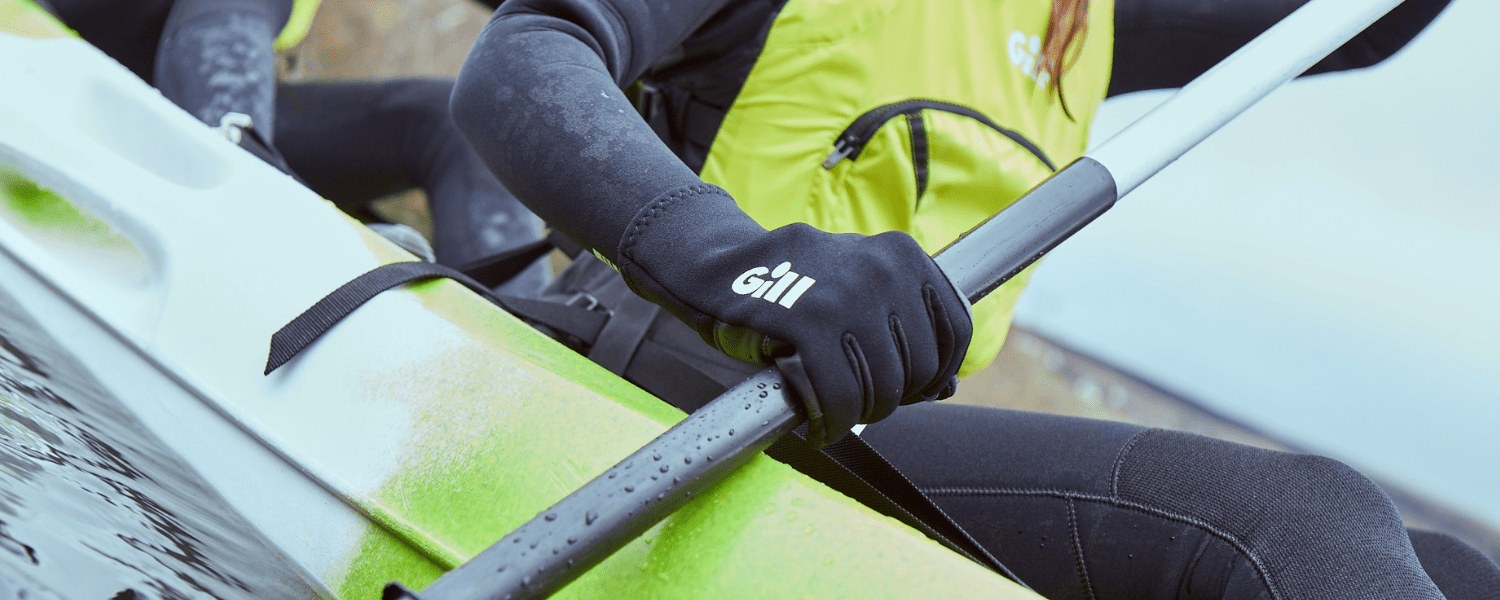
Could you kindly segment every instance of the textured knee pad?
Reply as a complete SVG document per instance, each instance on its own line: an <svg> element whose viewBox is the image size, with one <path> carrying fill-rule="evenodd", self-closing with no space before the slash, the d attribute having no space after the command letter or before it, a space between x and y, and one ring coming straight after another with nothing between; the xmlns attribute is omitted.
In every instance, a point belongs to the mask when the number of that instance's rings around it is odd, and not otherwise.
<svg viewBox="0 0 1500 600"><path fill-rule="evenodd" d="M1287 599L1442 599L1437 588L1421 569L1394 505L1378 486L1345 464L1324 457L1270 451L1178 432L1150 429L1135 437L1122 451L1116 466L1112 494L1116 499L1198 525L1231 543L1254 564L1275 597Z"/></svg>

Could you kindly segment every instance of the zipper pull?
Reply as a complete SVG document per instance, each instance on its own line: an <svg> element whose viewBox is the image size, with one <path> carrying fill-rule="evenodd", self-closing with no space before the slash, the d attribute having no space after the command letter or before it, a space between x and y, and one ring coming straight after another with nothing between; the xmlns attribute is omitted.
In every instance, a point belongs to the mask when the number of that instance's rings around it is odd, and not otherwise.
<svg viewBox="0 0 1500 600"><path fill-rule="evenodd" d="M822 167L828 170L832 170L837 164L848 157L858 146L845 138L841 138L834 143L834 150L825 160L822 164Z"/></svg>

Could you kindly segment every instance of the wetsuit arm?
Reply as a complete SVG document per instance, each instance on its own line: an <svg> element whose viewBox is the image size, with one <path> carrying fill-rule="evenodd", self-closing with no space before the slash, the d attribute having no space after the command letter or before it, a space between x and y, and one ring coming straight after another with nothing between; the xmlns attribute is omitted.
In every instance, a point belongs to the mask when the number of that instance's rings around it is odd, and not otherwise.
<svg viewBox="0 0 1500 600"><path fill-rule="evenodd" d="M655 197L702 182L659 139L620 91L719 10L729 0L511 0L503 4L477 40L461 72L452 99L453 116L462 131L500 181L544 220L612 260L630 219Z"/></svg>
<svg viewBox="0 0 1500 600"><path fill-rule="evenodd" d="M1108 94L1112 96L1142 90L1181 87L1214 65L1304 4L1306 0L1115 0L1114 64ZM1396 53L1427 26L1447 5L1450 0L1408 0L1310 69L1306 75L1372 66Z"/></svg>

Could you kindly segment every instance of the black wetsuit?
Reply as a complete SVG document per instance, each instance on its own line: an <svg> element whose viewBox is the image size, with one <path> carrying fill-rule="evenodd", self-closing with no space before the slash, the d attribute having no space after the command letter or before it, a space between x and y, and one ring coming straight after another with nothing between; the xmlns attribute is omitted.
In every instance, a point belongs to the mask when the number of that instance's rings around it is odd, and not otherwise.
<svg viewBox="0 0 1500 600"><path fill-rule="evenodd" d="M1375 484L1341 463L1317 456L1277 453L1171 431L1048 415L931 403L906 407L864 431L866 438L1033 588L1050 598L1287 598L1351 599L1442 598L1500 598L1500 567L1453 537L1406 531L1394 506ZM500 179L545 220L613 261L625 228L652 199L701 183L695 175L705 148L670 115L693 102L726 110L756 55L780 1L676 0L508 0L480 37L455 88L454 114L461 128ZM1116 7L1115 58L1111 94L1182 85L1301 4L1293 0L1120 0ZM1400 49L1447 4L1413 0L1312 69L1319 72L1371 65ZM668 117L653 130L618 91L639 79L666 90L657 101Z"/></svg>
<svg viewBox="0 0 1500 600"><path fill-rule="evenodd" d="M249 114L258 134L285 163L285 167L316 191L357 216L373 218L363 211L370 200L417 186L427 191L434 232L434 249L439 261L456 267L541 237L542 225L487 170L454 127L447 111L452 81L433 78L359 82L323 82L278 84L272 42L288 20L294 0L53 0L49 3L67 25L208 125L218 125L225 112ZM535 289L547 280L548 266L538 262L505 289Z"/></svg>

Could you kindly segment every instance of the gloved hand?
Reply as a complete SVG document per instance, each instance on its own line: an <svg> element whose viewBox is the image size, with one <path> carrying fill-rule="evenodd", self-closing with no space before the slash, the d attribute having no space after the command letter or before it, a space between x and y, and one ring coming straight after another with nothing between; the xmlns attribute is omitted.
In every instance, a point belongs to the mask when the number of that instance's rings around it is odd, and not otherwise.
<svg viewBox="0 0 1500 600"><path fill-rule="evenodd" d="M707 184L685 188L653 200L637 214L622 238L617 254L620 271L633 291L669 310L698 331L709 344L744 361L765 365L775 360L807 411L808 441L818 448L846 433L854 424L875 422L891 414L899 404L949 397L952 391L973 330L968 306L929 257L909 235L897 231L873 236L827 233L801 223L768 232L743 213L724 190Z"/></svg>

